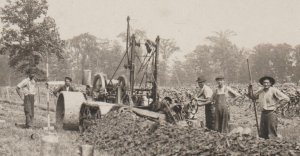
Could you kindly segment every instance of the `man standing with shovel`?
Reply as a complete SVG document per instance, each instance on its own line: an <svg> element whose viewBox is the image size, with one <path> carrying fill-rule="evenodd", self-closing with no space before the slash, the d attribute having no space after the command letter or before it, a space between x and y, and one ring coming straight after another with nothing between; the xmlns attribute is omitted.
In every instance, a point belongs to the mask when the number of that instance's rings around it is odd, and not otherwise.
<svg viewBox="0 0 300 156"><path fill-rule="evenodd" d="M264 87L254 93L253 94L253 89L251 83L249 86L249 97L253 99L257 100L259 107L261 110L261 116L259 134L260 137L267 139L278 137L277 132L278 119L276 114L276 110L285 104L290 100L288 96L283 93L278 89L272 86L275 84L275 79L269 76L265 76L259 79L259 83Z"/></svg>

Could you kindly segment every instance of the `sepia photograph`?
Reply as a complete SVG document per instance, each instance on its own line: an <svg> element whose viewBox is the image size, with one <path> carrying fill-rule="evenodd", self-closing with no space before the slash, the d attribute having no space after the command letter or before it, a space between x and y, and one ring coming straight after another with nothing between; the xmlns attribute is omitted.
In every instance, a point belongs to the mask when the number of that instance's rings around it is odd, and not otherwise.
<svg viewBox="0 0 300 156"><path fill-rule="evenodd" d="M124 0L0 0L0 156L228 156L300 156L300 0L294 0Z"/></svg>

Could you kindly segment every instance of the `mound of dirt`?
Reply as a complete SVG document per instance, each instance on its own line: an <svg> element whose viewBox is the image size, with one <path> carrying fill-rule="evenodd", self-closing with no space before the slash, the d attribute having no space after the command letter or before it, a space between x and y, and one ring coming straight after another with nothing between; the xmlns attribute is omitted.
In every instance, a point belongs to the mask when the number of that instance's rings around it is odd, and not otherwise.
<svg viewBox="0 0 300 156"><path fill-rule="evenodd" d="M200 128L185 127L177 126L165 123L163 124L156 123L143 118L141 118L130 112L125 112L119 113L115 112L111 112L101 119L97 120L95 125L89 127L79 139L80 142L94 145L97 150L114 155L300 155L300 145L296 143L292 143L280 140L265 140L249 135L239 135L241 134L226 135Z"/></svg>

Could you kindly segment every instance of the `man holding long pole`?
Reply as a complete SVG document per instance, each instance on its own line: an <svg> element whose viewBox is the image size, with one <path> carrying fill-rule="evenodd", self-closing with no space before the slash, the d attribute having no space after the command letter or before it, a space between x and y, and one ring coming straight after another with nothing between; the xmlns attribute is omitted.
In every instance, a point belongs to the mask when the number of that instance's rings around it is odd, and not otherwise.
<svg viewBox="0 0 300 156"><path fill-rule="evenodd" d="M251 70L249 63L249 61L247 58L247 64L249 76L250 81L249 90L249 96L250 98L253 97L252 81L252 77ZM255 118L257 130L258 136L260 133L260 131L258 123L257 110L256 103L256 99L254 98L252 98L252 100L254 107L253 105L255 116Z"/></svg>
<svg viewBox="0 0 300 156"><path fill-rule="evenodd" d="M275 113L277 109L281 106L285 104L290 100L288 96L283 93L278 89L272 86L275 84L275 79L269 76L265 76L259 79L259 83L264 87L255 93L253 93L253 89L251 83L249 86L249 94L250 98L257 101L261 110L261 116L260 127L259 136L266 139L277 137L277 129L278 121L276 113Z"/></svg>

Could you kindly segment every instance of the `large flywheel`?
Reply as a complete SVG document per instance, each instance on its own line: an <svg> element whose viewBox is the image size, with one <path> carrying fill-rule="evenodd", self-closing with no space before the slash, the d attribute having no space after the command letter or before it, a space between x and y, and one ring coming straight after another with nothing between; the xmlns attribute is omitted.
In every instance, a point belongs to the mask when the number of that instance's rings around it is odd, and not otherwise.
<svg viewBox="0 0 300 156"><path fill-rule="evenodd" d="M107 91L106 90L106 78L105 74L101 73L99 73L94 76L92 92L93 98L97 101L104 101L106 100L105 95Z"/></svg>

